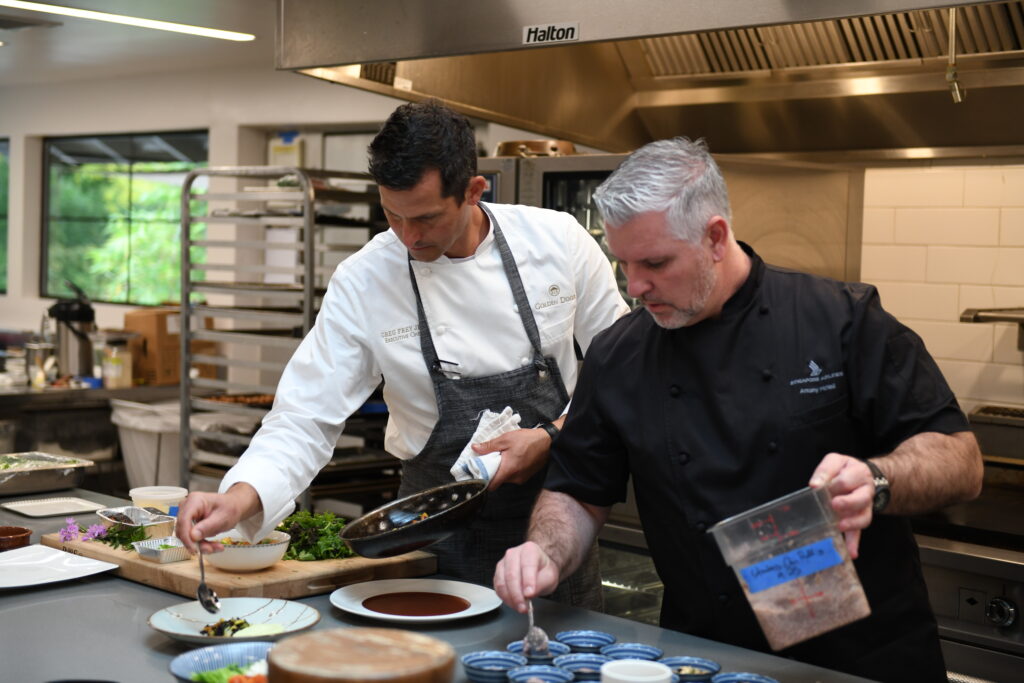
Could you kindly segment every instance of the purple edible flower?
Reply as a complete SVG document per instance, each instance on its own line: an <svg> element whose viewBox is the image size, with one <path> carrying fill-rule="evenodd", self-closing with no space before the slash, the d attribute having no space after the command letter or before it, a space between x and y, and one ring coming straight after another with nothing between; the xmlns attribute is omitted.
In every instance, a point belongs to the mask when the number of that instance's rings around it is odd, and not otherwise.
<svg viewBox="0 0 1024 683"><path fill-rule="evenodd" d="M65 519L67 526L59 530L58 534L61 541L64 542L72 541L78 539L80 530L76 520L72 516Z"/></svg>
<svg viewBox="0 0 1024 683"><path fill-rule="evenodd" d="M101 524L94 524L89 526L87 530L80 540L89 541L104 537L106 536L107 530L105 526Z"/></svg>

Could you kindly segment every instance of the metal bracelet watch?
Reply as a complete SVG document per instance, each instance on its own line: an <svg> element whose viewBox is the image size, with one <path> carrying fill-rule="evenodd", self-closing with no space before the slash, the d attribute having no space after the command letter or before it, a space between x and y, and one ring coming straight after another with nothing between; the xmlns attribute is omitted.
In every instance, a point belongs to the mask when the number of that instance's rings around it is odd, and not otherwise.
<svg viewBox="0 0 1024 683"><path fill-rule="evenodd" d="M547 432L552 441L558 436L560 430L551 422L542 422L537 425L536 428L540 428Z"/></svg>
<svg viewBox="0 0 1024 683"><path fill-rule="evenodd" d="M875 490L874 495L872 509L874 514L879 514L888 506L891 496L890 482L880 468L874 463L866 459L863 461L871 471Z"/></svg>

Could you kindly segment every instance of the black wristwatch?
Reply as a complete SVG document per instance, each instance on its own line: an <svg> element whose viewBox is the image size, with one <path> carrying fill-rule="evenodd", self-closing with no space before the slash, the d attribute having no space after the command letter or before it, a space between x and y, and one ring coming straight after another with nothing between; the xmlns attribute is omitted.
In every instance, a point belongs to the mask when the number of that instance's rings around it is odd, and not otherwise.
<svg viewBox="0 0 1024 683"><path fill-rule="evenodd" d="M872 473L873 481L875 489L873 503L873 514L880 514L888 506L891 496L890 483L888 479L878 466L869 460L863 460Z"/></svg>
<svg viewBox="0 0 1024 683"><path fill-rule="evenodd" d="M551 422L542 422L537 425L537 428L540 428L547 432L553 442L558 435L560 430Z"/></svg>

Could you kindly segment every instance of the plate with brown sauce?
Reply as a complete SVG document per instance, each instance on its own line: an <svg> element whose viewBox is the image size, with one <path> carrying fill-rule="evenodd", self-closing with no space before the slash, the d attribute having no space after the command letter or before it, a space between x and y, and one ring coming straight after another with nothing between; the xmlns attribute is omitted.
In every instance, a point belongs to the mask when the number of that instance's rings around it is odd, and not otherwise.
<svg viewBox="0 0 1024 683"><path fill-rule="evenodd" d="M331 604L345 612L368 618L386 621L410 623L432 623L466 618L490 612L500 606L501 600L493 590L484 586L460 581L429 579L398 579L369 581L350 585L335 590L330 596Z"/></svg>

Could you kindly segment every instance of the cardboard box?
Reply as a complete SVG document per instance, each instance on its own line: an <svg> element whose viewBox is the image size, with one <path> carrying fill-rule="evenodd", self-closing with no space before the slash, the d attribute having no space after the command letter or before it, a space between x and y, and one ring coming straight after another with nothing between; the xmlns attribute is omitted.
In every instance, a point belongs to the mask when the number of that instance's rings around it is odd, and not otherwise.
<svg viewBox="0 0 1024 683"><path fill-rule="evenodd" d="M133 376L135 381L148 385L171 385L179 383L181 371L180 336L181 324L180 310L176 308L137 309L124 314L124 329L136 332L140 335L132 339L130 346L133 364ZM192 340L192 353L216 354L218 346L216 342L204 340ZM196 366L200 377L215 378L217 374L217 366L201 364ZM206 319L206 327L212 327L212 320Z"/></svg>

